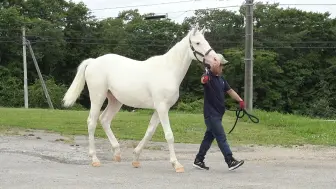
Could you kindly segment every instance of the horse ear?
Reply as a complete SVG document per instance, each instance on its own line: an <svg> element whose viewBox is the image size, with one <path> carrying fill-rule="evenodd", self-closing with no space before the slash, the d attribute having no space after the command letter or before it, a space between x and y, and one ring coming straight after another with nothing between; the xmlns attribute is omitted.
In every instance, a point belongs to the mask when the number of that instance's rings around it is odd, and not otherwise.
<svg viewBox="0 0 336 189"><path fill-rule="evenodd" d="M199 25L197 24L199 23L196 23L194 29L193 35L195 35L198 30Z"/></svg>
<svg viewBox="0 0 336 189"><path fill-rule="evenodd" d="M206 30L205 25L201 31L202 35L203 33L203 36Z"/></svg>

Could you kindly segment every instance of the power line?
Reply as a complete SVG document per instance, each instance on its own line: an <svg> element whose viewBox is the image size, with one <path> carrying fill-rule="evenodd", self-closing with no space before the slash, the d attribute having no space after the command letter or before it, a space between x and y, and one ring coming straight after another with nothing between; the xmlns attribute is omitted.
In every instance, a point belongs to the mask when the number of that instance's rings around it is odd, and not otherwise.
<svg viewBox="0 0 336 189"><path fill-rule="evenodd" d="M178 17L185 13L193 11L208 10L220 9L231 8L235 8L243 6L251 5L252 4L245 4L241 5L236 5L224 6L220 6L208 8L193 9L177 11L165 12L160 12L155 14L169 14L182 13L182 14L178 16ZM252 5L271 5L288 6L331 6L335 6L336 4L331 4L333 3L327 4L302 4L281 4L277 3L269 4L257 3ZM195 2L195 0L187 0L183 1L179 1L163 3L152 4L136 5L139 6L150 6L162 4L167 4L183 2ZM109 9L126 8L130 8L134 6L124 6L122 7L114 7L98 9L90 9L93 10L100 10ZM118 18L118 16L104 17L97 17L93 16L94 19L101 20L109 18ZM68 17L64 19L66 19L69 21L73 20L77 20L77 18L70 18ZM19 22L17 23L28 24L33 24L30 22ZM61 21L65 21L63 20L58 20ZM295 20L295 18L292 19Z"/></svg>
<svg viewBox="0 0 336 189"><path fill-rule="evenodd" d="M149 4L135 5L126 6L114 7L103 8L95 9L90 9L95 11L98 10L102 10L115 9L126 8L141 7L145 7L158 5L162 5L173 4L180 3L191 2L195 2L195 0L186 0L182 1L176 1L172 2L160 3Z"/></svg>
<svg viewBox="0 0 336 189"><path fill-rule="evenodd" d="M252 48L255 49L336 49L336 46L320 46L316 47L312 46L291 46L287 47L283 46L276 46L272 47L262 46L256 46ZM92 42L64 42L68 44L88 45L114 45L127 47L132 46L145 46L142 44L136 44L118 43L110 43ZM146 44L146 47L159 47L166 48L170 46L167 44L161 44L163 45L157 44ZM240 48L243 46L229 46L227 44L223 44L219 43L215 45L226 45L227 47L224 49L233 48ZM38 43L47 43L45 42L35 42ZM9 43L8 41L4 43ZM2 42L1 40L0 43Z"/></svg>
<svg viewBox="0 0 336 189"><path fill-rule="evenodd" d="M39 40L49 41L68 40L81 40L104 41L115 41L115 39L107 39L95 37L56 37L44 35L26 35L27 38L34 38L38 39L35 41L39 42ZM330 40L324 41L320 40L308 41L301 41L273 40L277 38L272 39L268 40L264 38L268 36L261 36L261 40L265 40L267 41L261 41L257 40L258 43L269 44L311 44L326 44L324 43L332 44L336 44L336 40ZM243 42L241 40L240 42L236 41L228 41L225 39L217 39L211 38L207 40L212 42L211 43L232 44L239 44ZM0 39L4 39L4 40L8 39L10 41L15 41L16 38L19 40L22 36L18 36L16 37L0 37ZM135 41L140 42L152 42L153 40L151 39L135 39ZM170 40L172 36L166 38L166 40L158 39L154 40L156 42L167 42L167 40ZM137 38L139 37L135 35L130 33L131 37ZM235 36L233 33L232 35L227 35L221 37L226 37ZM240 36L242 40L244 36ZM180 37L177 38L181 38L181 35ZM29 40L32 41L32 39Z"/></svg>
<svg viewBox="0 0 336 189"><path fill-rule="evenodd" d="M256 32L257 36L253 36L259 41L260 40L267 40L262 43L286 43L299 44L304 43L302 44L311 43L336 43L336 40L312 40L308 41L305 39L300 39L306 41L297 41L287 40L281 39L285 36L281 36L265 35L262 33L257 33ZM89 40L108 41L115 41L115 39L104 39L104 37L67 37L43 35L36 34L30 33L32 34L26 34L27 39L28 38L42 39L61 40ZM238 35L233 33L231 34L227 34L221 35L220 39L208 38L208 40L215 40L221 42L221 41L230 43L232 41L227 41L227 39L223 39L223 38L228 37L241 37L242 40L244 37L244 35ZM15 36L0 36L0 39L5 39L3 40L10 39L8 40L18 39L18 40L22 37L19 35ZM136 35L132 33L127 33L128 37L140 38L138 37L142 35ZM148 42L154 41L152 39L137 39L137 41ZM84 35L89 34L98 34L96 33L84 33L80 31L75 31ZM173 36L171 35L166 38L168 40L172 38ZM167 41L161 39L157 39L155 41ZM180 38L184 36L182 33L182 36L178 36L177 38Z"/></svg>
<svg viewBox="0 0 336 189"><path fill-rule="evenodd" d="M276 45L276 43L273 44L276 46L265 46L262 44L256 45L252 48L255 49L336 49L336 45L334 46L282 46L286 44L279 43L283 45ZM144 41L139 40L135 41L140 43L140 44L135 43L115 42L106 42L102 41L98 42L92 42L80 41L82 42L74 41L63 41L64 43L69 44L91 45L108 45L127 46L131 46L129 45L136 46L144 46L144 44L141 44L141 42L147 42L149 41ZM213 41L209 41L212 45L216 45L225 46L228 48L241 48L243 47L242 42L229 42ZM157 41L154 42L150 44L145 45L146 47L168 47L169 45L168 43L164 44L157 44ZM33 42L36 44L41 43L52 43L56 41L57 40L50 40L46 41L37 41ZM14 42L18 44L18 45L21 44L17 41L12 41L0 41L0 43L7 43ZM321 44L325 44L325 42L321 40ZM295 44L302 44L300 43L292 43ZM333 43L336 43L336 41L333 41ZM242 45L237 45L237 44L241 44ZM235 46L231 45L235 44ZM301 43L304 44L306 43Z"/></svg>
<svg viewBox="0 0 336 189"><path fill-rule="evenodd" d="M308 47L310 46L302 47L286 47L277 46L273 47L254 47L254 49L336 49L336 46L328 47L329 46L315 47Z"/></svg>
<svg viewBox="0 0 336 189"><path fill-rule="evenodd" d="M297 18L286 18L285 22L289 22L296 21L299 23L295 23L298 25L287 23L279 23L275 22L273 26L274 28L287 27L292 27L290 28L302 26L306 24L302 22ZM41 23L35 22L16 22L19 24L33 25L37 25ZM20 31L19 26L18 27L18 28L13 29L15 28L0 29L0 31ZM214 24L210 24L209 27L220 26L226 27L226 24L212 23ZM322 23L316 23L314 24L307 24L310 25L314 25L318 27L322 27L320 24ZM95 18L98 19L116 18L118 17L101 17L99 18ZM0 26L4 27L8 27L8 25L2 24L0 24ZM112 29L106 29L103 31L115 31ZM52 28L59 31L64 31L60 29L62 28L56 28L58 29ZM242 25L241 28L234 28L237 29L244 29ZM70 31L73 32L83 32L81 31ZM61 23L61 21L63 22L65 20L59 20ZM70 19L68 19L68 21L73 21ZM271 24L265 24L268 26ZM27 31L29 31L28 29L27 27ZM181 16L180 14L178 17ZM187 13L185 12L184 12L182 13ZM74 18L73 18L74 20L76 19ZM277 24L277 26L274 25ZM48 19L47 21L49 21ZM284 22L283 20L282 22ZM244 23L240 23L242 24ZM95 27L94 29L96 29Z"/></svg>
<svg viewBox="0 0 336 189"><path fill-rule="evenodd" d="M95 9L91 9L92 11L105 10L118 9L125 8L144 7L160 5L175 4L180 3L195 2L199 2L204 0L185 0L183 1L178 1L161 3L145 4L137 5L133 5L114 7L101 8ZM270 5L289 6L335 6L336 4L332 3L302 3L304 4L296 3L275 3L271 4L257 3L254 5ZM241 4L243 5L239 5L227 6L228 7L234 7L247 6L252 4ZM207 0L208 3L209 0ZM208 9L207 7L206 9ZM184 12L183 10L182 12Z"/></svg>
<svg viewBox="0 0 336 189"><path fill-rule="evenodd" d="M205 10L212 10L216 9L229 8L239 7L243 5L232 5L230 6L220 6L208 8L192 9L184 10L180 11L164 12L160 12L155 14L170 14L177 13L188 12L192 11Z"/></svg>
<svg viewBox="0 0 336 189"><path fill-rule="evenodd" d="M123 6L117 7L113 7L97 9L90 9L93 10L104 10L113 9L128 8L146 6L151 6L160 5L173 4L180 3L191 2L204 1L202 0L186 0L182 1L178 1L162 3L145 4L139 5ZM253 4L244 4L240 5L220 6L208 8L193 9L177 11L165 12L156 13L159 14L169 14L180 13L184 13L192 11L203 10L209 10L227 8L236 8L238 7L251 5ZM334 3L315 3L317 4L309 3L302 4L296 3L286 3L288 4L280 3L267 4L261 3L256 3L252 5L269 5L288 6L336 6L336 4ZM118 17L95 17L93 18L97 19L116 18Z"/></svg>
<svg viewBox="0 0 336 189"><path fill-rule="evenodd" d="M176 19L188 12L189 11L185 11L183 12L177 16L176 16L170 19ZM195 0L194 2L196 2ZM167 12L166 14L168 14Z"/></svg>
<svg viewBox="0 0 336 189"><path fill-rule="evenodd" d="M336 6L336 4L332 3L323 3L325 4L321 3L313 4L312 3L304 4L292 3L294 4L286 4L278 3L280 4L274 3L274 5L285 6ZM269 4L264 4L267 5L271 5Z"/></svg>
<svg viewBox="0 0 336 189"><path fill-rule="evenodd" d="M226 8L239 7L242 5L233 5L231 6L221 6L209 8L197 9L193 9L178 11L164 12L154 13L157 14L167 14L184 13L193 11L204 10L210 10ZM102 20L102 19L113 18L118 18L118 16L104 17L97 17L93 16L93 19ZM70 18L69 20L69 17L64 17L66 18L62 18L67 20L70 21L74 20L77 21L78 18ZM18 22L16 23L29 24L33 24L30 22ZM64 22L64 20L59 20L60 22Z"/></svg>

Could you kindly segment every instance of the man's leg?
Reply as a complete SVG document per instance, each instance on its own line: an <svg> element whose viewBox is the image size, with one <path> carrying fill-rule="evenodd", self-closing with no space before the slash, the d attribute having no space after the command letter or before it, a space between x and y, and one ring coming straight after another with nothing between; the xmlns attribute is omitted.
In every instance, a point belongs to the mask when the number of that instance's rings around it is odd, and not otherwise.
<svg viewBox="0 0 336 189"><path fill-rule="evenodd" d="M220 118L212 118L211 121L213 127L212 128L213 135L215 136L216 140L221 151L225 158L225 162L226 161L232 156L232 152L229 145L227 141L226 135L224 131L224 129L222 125L222 122Z"/></svg>
<svg viewBox="0 0 336 189"><path fill-rule="evenodd" d="M209 121L211 121L211 125L213 126L211 129L221 151L224 156L225 160L226 164L227 163L230 170L236 169L244 163L244 161L238 161L233 158L232 153L232 152L228 143L224 129L222 125L222 120L219 118L213 118Z"/></svg>
<svg viewBox="0 0 336 189"><path fill-rule="evenodd" d="M205 157L206 154L208 150L209 150L214 139L214 137L211 131L206 131L198 153L196 156L197 160L202 161L204 161Z"/></svg>
<svg viewBox="0 0 336 189"><path fill-rule="evenodd" d="M193 166L202 169L209 169L209 167L206 167L204 163L205 156L208 150L209 150L214 139L214 137L212 133L210 124L208 120L205 120L205 123L207 127L207 129L204 135L204 137L200 146L200 148L198 154L197 153Z"/></svg>

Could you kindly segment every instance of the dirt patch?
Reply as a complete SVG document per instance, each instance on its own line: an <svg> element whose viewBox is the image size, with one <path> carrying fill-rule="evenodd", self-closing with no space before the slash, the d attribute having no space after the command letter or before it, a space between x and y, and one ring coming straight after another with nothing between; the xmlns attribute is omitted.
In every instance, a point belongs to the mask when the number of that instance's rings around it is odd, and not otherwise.
<svg viewBox="0 0 336 189"><path fill-rule="evenodd" d="M243 159L247 162L240 168L232 172L228 171L221 153L217 146L213 145L206 158L206 162L210 167L210 171L201 171L192 167L193 160L199 148L199 144L175 144L176 157L185 167L186 172L182 174L175 174L169 162L169 151L165 142L149 142L140 156L141 168L136 169L131 166L133 156L132 151L139 141L126 140L120 141L122 153L122 162L112 162L113 155L108 139L96 139L97 156L102 161L102 167L94 168L90 165L92 161L88 155L88 136L64 136L49 132L30 130L18 131L0 134L0 188L71 188L75 186L79 188L195 188L217 188L225 185L225 188L314 188L332 189L336 187L336 167L335 163L336 157L336 147L315 146L309 145L288 147L247 145L243 146L233 146L232 150L238 159Z"/></svg>
<svg viewBox="0 0 336 189"><path fill-rule="evenodd" d="M287 147L273 146L240 145L242 146L232 146L232 151L238 158L242 158L246 160L261 161L268 161L293 159L300 160L336 160L336 147L331 147L310 145L294 146ZM6 132L2 134L2 151L5 141L26 141L35 147L40 146L40 153L47 152L54 147L60 146L60 149L54 151L62 152L65 148L70 153L74 149L76 153L79 151L87 156L88 146L88 136L63 136L59 134L36 130L24 130L15 129L15 130ZM169 159L169 150L166 142L154 142L150 141L145 147L141 156L141 161L152 160L165 160ZM199 147L199 144L189 144L175 143L175 149L178 159L189 159L194 157ZM112 156L111 146L107 138L96 138L96 145L98 158L109 161ZM124 160L131 160L134 148L138 145L139 141L127 140L119 140ZM218 147L215 143L208 152L209 156L222 156ZM8 142L9 145L15 144L12 142ZM89 160L86 156L84 159ZM34 153L38 153L36 149ZM19 149L15 147L14 149Z"/></svg>

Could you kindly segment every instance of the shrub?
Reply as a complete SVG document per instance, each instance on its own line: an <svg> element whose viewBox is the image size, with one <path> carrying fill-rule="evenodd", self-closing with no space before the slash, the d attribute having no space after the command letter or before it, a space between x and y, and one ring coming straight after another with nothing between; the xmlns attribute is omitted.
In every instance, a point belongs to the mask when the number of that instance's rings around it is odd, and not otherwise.
<svg viewBox="0 0 336 189"><path fill-rule="evenodd" d="M40 81L39 79L36 79L34 84L29 86L29 106L35 108L49 108L49 106L45 95ZM49 79L45 81L47 89L48 92L52 102L55 109L65 109L62 105L62 99L67 89L64 85L57 85L53 79ZM76 104L70 109L78 110L82 110L84 109L80 104Z"/></svg>

